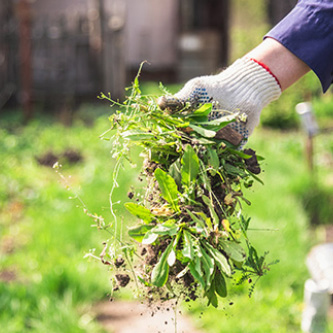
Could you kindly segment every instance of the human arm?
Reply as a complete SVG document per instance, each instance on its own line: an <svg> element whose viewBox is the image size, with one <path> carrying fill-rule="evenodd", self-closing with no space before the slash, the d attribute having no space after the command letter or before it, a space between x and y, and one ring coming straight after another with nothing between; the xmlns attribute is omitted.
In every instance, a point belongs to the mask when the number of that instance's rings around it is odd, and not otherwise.
<svg viewBox="0 0 333 333"><path fill-rule="evenodd" d="M294 10L274 28L267 34L265 40L258 46L218 75L204 76L190 80L183 89L172 97L164 97L161 101L161 107L177 108L187 102L194 105L214 101L215 112L211 115L213 119L224 114L221 110L227 110L231 112L241 112L247 115L246 123L237 122L229 125L246 138L252 133L259 120L261 110L268 104L279 97L281 93L311 69L317 74L325 92L332 81L333 71L333 1L325 0L300 0Z"/></svg>
<svg viewBox="0 0 333 333"><path fill-rule="evenodd" d="M297 4L292 11L271 30L266 34L265 38L272 38L279 42L293 54L307 64L318 77L321 83L324 92L326 92L333 81L333 0L299 0Z"/></svg>
<svg viewBox="0 0 333 333"><path fill-rule="evenodd" d="M266 38L264 41L246 55L246 57L255 59L259 62L266 65L270 70L276 77L280 83L281 91L283 91L297 81L309 71L310 71L310 67L300 59L297 57L279 42L274 39L270 38Z"/></svg>

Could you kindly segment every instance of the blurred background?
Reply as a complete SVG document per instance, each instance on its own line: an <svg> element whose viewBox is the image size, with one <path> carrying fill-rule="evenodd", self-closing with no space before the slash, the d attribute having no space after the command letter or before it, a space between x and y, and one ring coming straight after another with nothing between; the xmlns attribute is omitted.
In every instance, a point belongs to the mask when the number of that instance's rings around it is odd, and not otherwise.
<svg viewBox="0 0 333 333"><path fill-rule="evenodd" d="M108 301L111 288L107 268L98 261L83 258L88 253L100 254L108 235L91 227L95 222L83 212L83 207L110 222L109 199L114 161L109 153L111 143L99 140L99 135L109 128L108 116L116 110L97 98L100 92L110 93L113 99L123 99L142 62L146 60L140 79L142 94L161 95L160 81L174 94L190 77L216 73L260 43L265 33L294 7L297 0L72 0L1 0L0 7L0 332L106 332L98 305ZM237 287L219 309L208 308L199 301L184 307L183 312L189 316L194 326L204 332L278 332L299 332L304 308L304 283L310 276L305 261L312 246L333 241L333 87L323 96L319 81L313 73L309 73L263 111L260 126L247 144L264 157L262 178L265 184L247 191L247 197L253 204L243 209L252 219L251 239L260 252L269 251L270 261L281 260L259 283L249 300L247 287ZM319 130L310 136L295 109L297 103L311 102L314 121ZM119 179L120 188L116 193L118 200L127 201L126 192L138 184L137 171L128 167ZM333 332L332 306L328 315L327 332ZM57 161L63 165L60 177L51 167ZM133 221L123 220L124 231ZM128 300L131 296L125 292L120 297ZM124 213L120 204L117 212Z"/></svg>
<svg viewBox="0 0 333 333"><path fill-rule="evenodd" d="M93 100L100 91L111 92L114 98L123 98L124 88L130 83L137 71L140 63L145 60L149 63L143 69L142 80L161 81L168 83L183 82L197 76L216 72L224 66L228 65L235 55L239 55L251 43L244 41L245 46L239 50L233 43L231 26L239 20L237 5L228 0L168 0L161 2L153 0L75 0L71 1L33 0L2 0L0 6L1 29L0 34L0 107L3 108L6 104L16 102L24 106L25 118L31 118L33 111L33 104L40 104L47 109L76 108L78 103ZM293 7L296 1L288 0L281 1L267 0L258 11L240 18L252 26L272 25ZM258 34L259 41L263 34Z"/></svg>

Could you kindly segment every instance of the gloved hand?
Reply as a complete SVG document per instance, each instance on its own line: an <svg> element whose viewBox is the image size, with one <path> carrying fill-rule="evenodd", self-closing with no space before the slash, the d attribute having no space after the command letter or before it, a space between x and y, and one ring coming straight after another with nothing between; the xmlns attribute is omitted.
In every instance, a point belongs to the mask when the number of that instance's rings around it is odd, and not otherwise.
<svg viewBox="0 0 333 333"><path fill-rule="evenodd" d="M214 111L210 113L210 120L215 119L224 115L236 112L244 113L248 116L245 122L234 122L229 125L246 139L243 145L258 124L260 115L262 108L274 100L278 99L281 93L281 89L277 79L269 70L265 65L259 63L252 59L245 58L241 58L219 74L215 75L198 77L188 81L182 89L173 96L164 96L158 102L161 109L169 108L173 110L184 107L187 102L194 106L200 104L212 102Z"/></svg>

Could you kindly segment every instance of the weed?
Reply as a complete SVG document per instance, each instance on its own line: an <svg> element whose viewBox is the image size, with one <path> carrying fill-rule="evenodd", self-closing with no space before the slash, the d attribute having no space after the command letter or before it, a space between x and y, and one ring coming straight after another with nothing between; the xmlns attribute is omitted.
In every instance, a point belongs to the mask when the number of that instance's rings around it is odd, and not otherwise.
<svg viewBox="0 0 333 333"><path fill-rule="evenodd" d="M218 307L217 295L227 297L227 280L232 279L235 273L246 276L246 280L263 276L269 269L264 256L260 256L252 245L247 234L250 220L242 215L242 203L250 204L243 194L243 188L251 187L254 181L260 181L256 174L261 171L254 150L241 151L225 140L220 134L229 123L243 119L241 114L233 114L225 110L218 110L210 103L202 105L195 109L185 104L180 111L163 111L158 107L155 97L142 95L139 86L138 75L134 81L130 95L123 104L113 102L110 96L101 95L101 99L106 99L118 106L118 110L110 118L111 128L103 137L112 140L113 154L116 164L113 174L113 188L110 195L110 208L115 221L112 225L98 224L99 228L109 231L111 235L109 250L103 250L103 262L115 266L116 256L121 248L136 283L147 287L150 298L154 295L163 299L175 298L196 299L201 289L208 303ZM141 200L126 203L125 207L140 223L129 230L130 240L123 240L118 232L118 217L114 210L113 192L118 185L117 180L123 160L131 160L131 149L137 146L141 147L144 160L140 177L146 178L146 190ZM114 283L117 289L124 279L124 275L115 274ZM213 111L222 113L220 118L210 122L209 115ZM140 269L134 270L131 263L133 257L138 257ZM136 250L137 241L145 249L141 254ZM252 293L255 283L252 283L250 293Z"/></svg>

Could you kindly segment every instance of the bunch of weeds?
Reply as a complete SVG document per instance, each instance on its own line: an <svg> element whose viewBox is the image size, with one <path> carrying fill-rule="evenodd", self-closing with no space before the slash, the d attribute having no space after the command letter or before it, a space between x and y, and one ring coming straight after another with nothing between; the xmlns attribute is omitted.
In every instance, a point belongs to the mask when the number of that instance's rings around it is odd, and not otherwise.
<svg viewBox="0 0 333 333"><path fill-rule="evenodd" d="M140 146L144 157L141 173L146 179L145 195L138 201L125 203L125 208L137 219L137 225L129 229L130 241L121 240L121 236L117 234L117 215L114 211L113 190L110 194L110 205L115 223L98 226L110 231L113 240L110 245L106 244L102 256L102 261L115 267L115 289L128 283L129 279L127 274L119 274L118 269L126 265L133 274L133 278L139 289L145 289L150 298L166 299L183 297L187 300L203 297L214 307L218 306L218 296L226 298L228 291L228 281L237 278L239 283L246 282L252 283L249 290L251 294L257 280L270 269L265 260L266 253L260 256L251 243L247 235L250 219L242 215L242 203L250 204L243 194L243 189L250 187L257 181L261 182L257 175L260 171L258 158L253 150L249 149L243 151L221 138L220 131L234 121L244 121L243 115L222 110L220 118L210 121L209 115L213 112L221 112L211 103L203 104L194 109L187 105L175 112L161 110L154 96L143 96L140 90L138 76L134 80L130 96L122 104L112 101L111 97L102 94L100 98L108 100L119 109L110 117L111 129L102 136L113 141L113 157L116 161L114 172L114 188L118 186L117 177L124 160L130 160L130 152L133 147ZM121 259L116 256L122 251Z"/></svg>

